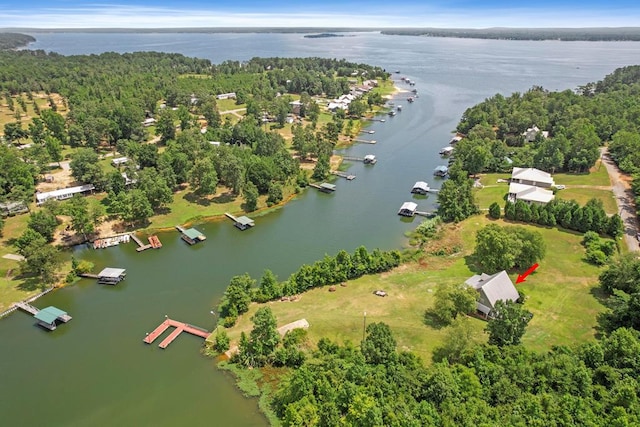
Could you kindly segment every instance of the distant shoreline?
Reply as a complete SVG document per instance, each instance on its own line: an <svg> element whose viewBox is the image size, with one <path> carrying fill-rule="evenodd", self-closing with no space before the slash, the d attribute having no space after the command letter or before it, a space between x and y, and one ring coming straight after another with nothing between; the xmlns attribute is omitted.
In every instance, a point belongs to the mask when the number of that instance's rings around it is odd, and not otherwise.
<svg viewBox="0 0 640 427"><path fill-rule="evenodd" d="M0 32L29 33L35 34L42 33L179 33L242 33L246 34L257 33L298 34L332 34L330 35L319 35L315 37L339 37L344 35L339 33L358 33L377 32L384 35L395 36L399 35L410 36L487 39L506 40L520 40L541 41L545 40L568 41L640 41L640 27L597 27L575 28L494 28L473 29L455 28L382 28L369 27L363 28L309 27L193 27L191 28L0 28Z"/></svg>

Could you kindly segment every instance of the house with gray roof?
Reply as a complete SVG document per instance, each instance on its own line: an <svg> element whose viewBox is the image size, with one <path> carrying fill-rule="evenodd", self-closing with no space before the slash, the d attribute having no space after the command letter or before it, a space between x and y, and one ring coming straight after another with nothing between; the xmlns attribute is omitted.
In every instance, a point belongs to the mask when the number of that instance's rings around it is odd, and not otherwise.
<svg viewBox="0 0 640 427"><path fill-rule="evenodd" d="M481 312L486 316L490 316L495 307L496 301L517 301L519 294L505 270L493 275L488 275L484 273L478 275L474 275L465 282L468 286L472 287L478 291L479 295L477 302L477 310Z"/></svg>

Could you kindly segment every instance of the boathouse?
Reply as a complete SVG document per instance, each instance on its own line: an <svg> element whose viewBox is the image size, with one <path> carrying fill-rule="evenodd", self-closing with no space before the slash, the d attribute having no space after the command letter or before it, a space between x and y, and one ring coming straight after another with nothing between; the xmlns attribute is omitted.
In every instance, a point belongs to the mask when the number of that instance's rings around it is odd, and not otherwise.
<svg viewBox="0 0 640 427"><path fill-rule="evenodd" d="M413 217L415 214L417 210L417 204L413 202L405 202L403 204L398 212L398 215L409 217Z"/></svg>
<svg viewBox="0 0 640 427"><path fill-rule="evenodd" d="M239 216L241 217L237 217L235 222L234 223L234 224L237 228L241 230L245 230L255 225L254 221L246 216Z"/></svg>
<svg viewBox="0 0 640 427"><path fill-rule="evenodd" d="M72 319L65 311L64 311L52 306L46 308L38 311L34 316L40 326L50 330L55 330L57 326L57 320L65 323Z"/></svg>
<svg viewBox="0 0 640 427"><path fill-rule="evenodd" d="M375 155L369 154L367 155L365 155L363 161L366 164L375 164L377 161Z"/></svg>
<svg viewBox="0 0 640 427"><path fill-rule="evenodd" d="M429 190L429 184L423 181L419 181L414 184L414 185L411 191L411 193L415 194L426 195L427 194Z"/></svg>
<svg viewBox="0 0 640 427"><path fill-rule="evenodd" d="M111 268L107 267L102 270L98 275L98 284L105 284L114 285L125 279L126 273L126 269L115 268Z"/></svg>
<svg viewBox="0 0 640 427"><path fill-rule="evenodd" d="M443 165L439 165L434 171L434 175L440 177L446 177L448 173L448 167Z"/></svg>
<svg viewBox="0 0 640 427"><path fill-rule="evenodd" d="M443 147L440 151L439 154L444 157L450 156L453 152L454 151L454 147L448 146L447 147Z"/></svg>
<svg viewBox="0 0 640 427"><path fill-rule="evenodd" d="M191 229L186 229L182 230L182 233L181 238L188 243L188 244L193 245L199 242L206 240L206 236L205 236L200 232L194 228L189 228Z"/></svg>

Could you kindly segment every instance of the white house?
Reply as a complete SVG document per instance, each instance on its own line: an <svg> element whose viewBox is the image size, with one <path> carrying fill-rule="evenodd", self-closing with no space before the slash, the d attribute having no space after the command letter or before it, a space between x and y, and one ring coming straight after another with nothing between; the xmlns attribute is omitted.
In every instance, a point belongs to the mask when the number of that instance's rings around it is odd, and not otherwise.
<svg viewBox="0 0 640 427"><path fill-rule="evenodd" d="M94 185L90 184L86 184L79 186L66 188L52 191L48 192L36 193L36 201L37 205L41 205L43 203L47 200L52 199L59 200L63 200L71 198L76 194L81 194L95 190Z"/></svg>
<svg viewBox="0 0 640 427"><path fill-rule="evenodd" d="M523 184L514 183L512 182L509 187L508 202L514 203L519 200L529 203L543 204L543 205L548 203L556 197L552 191L534 186Z"/></svg>
<svg viewBox="0 0 640 427"><path fill-rule="evenodd" d="M533 168L524 168L514 167L512 173L511 182L545 188L551 187L555 185L554 180L549 173Z"/></svg>
<svg viewBox="0 0 640 427"><path fill-rule="evenodd" d="M479 296L476 306L478 311L482 312L485 316L489 316L494 309L498 300L507 301L517 301L519 294L505 270L493 275L488 275L484 273L480 275L475 275L468 279L465 283L479 292Z"/></svg>
<svg viewBox="0 0 640 427"><path fill-rule="evenodd" d="M220 100L229 99L236 99L236 94L235 92L231 92L229 93L225 93L216 95L216 99Z"/></svg>
<svg viewBox="0 0 640 427"><path fill-rule="evenodd" d="M544 138L548 138L550 132L546 131L541 131L538 127L534 125L533 127L529 128L524 132L522 134L527 142L531 142L535 140L537 136L537 135L541 133Z"/></svg>

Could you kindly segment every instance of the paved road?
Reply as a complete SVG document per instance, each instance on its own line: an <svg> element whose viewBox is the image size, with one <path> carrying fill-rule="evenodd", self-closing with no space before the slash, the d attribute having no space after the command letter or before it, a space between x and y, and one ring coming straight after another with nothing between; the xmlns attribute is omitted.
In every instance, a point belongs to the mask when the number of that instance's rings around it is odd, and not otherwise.
<svg viewBox="0 0 640 427"><path fill-rule="evenodd" d="M633 193L630 188L628 182L623 179L622 174L609 155L606 147L601 149L601 155L602 161L606 168L610 178L614 195L619 211L621 217L624 224L624 238L628 246L631 251L640 251L640 245L636 236L640 231L637 219Z"/></svg>

